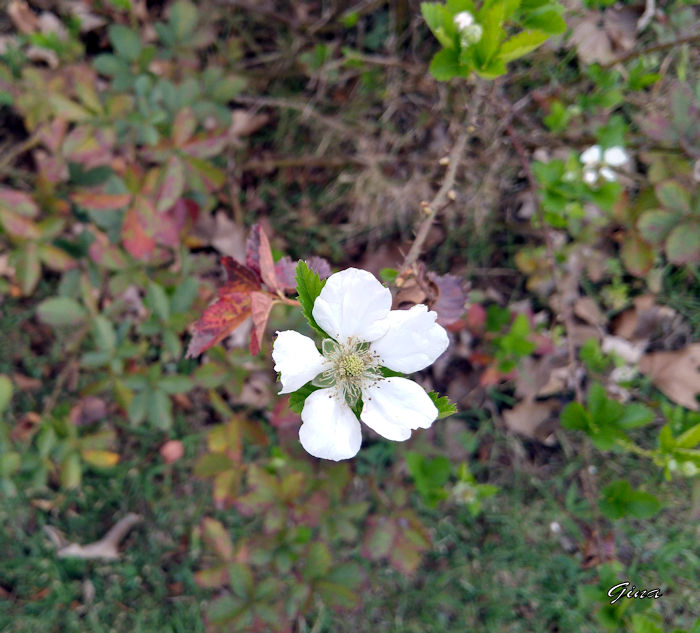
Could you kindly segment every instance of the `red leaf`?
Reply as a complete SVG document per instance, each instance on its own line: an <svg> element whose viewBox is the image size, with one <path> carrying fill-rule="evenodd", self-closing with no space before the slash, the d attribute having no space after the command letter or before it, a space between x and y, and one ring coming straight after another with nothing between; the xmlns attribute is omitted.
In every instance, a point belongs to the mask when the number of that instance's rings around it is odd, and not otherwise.
<svg viewBox="0 0 700 633"><path fill-rule="evenodd" d="M194 332L185 357L192 358L197 356L225 338L247 318L251 315L251 303L249 293L232 292L227 294L205 310L204 314L193 326Z"/></svg>
<svg viewBox="0 0 700 633"><path fill-rule="evenodd" d="M171 208L181 197L185 187L184 170L183 164L177 156L171 156L168 161L161 175L161 179L159 185L156 195L156 211L161 212L165 211Z"/></svg>
<svg viewBox="0 0 700 633"><path fill-rule="evenodd" d="M0 187L0 205L18 214L27 218L35 218L39 212L39 207L30 195L24 192L4 187Z"/></svg>
<svg viewBox="0 0 700 633"><path fill-rule="evenodd" d="M260 289L260 279L256 273L248 267L240 263L231 257L225 255L222 259L222 263L226 272L227 282L220 288L218 293L220 298L223 298L229 294L234 293L249 293Z"/></svg>
<svg viewBox="0 0 700 633"><path fill-rule="evenodd" d="M281 289L275 273L275 266L270 247L269 241L265 233L260 224L255 224L252 228L246 244L246 265L260 275L264 283L272 290Z"/></svg>
<svg viewBox="0 0 700 633"><path fill-rule="evenodd" d="M29 219L23 216L13 212L6 208L0 207L0 223L11 236L24 239L37 240L41 235L39 229L35 223Z"/></svg>
<svg viewBox="0 0 700 633"><path fill-rule="evenodd" d="M187 154L196 158L211 158L221 153L224 149L228 140L226 132L206 136L200 135L193 138L182 145L182 150Z"/></svg>
<svg viewBox="0 0 700 633"><path fill-rule="evenodd" d="M153 253L156 243L153 235L154 231L155 209L150 201L142 197L137 197L132 206L125 214L122 229L122 237L125 248L130 254L138 259L146 259Z"/></svg>
<svg viewBox="0 0 700 633"><path fill-rule="evenodd" d="M250 292L252 318L253 320L253 327L250 340L249 349L251 355L255 356L259 353L263 336L270 312L275 300L272 296L265 292Z"/></svg>
<svg viewBox="0 0 700 633"><path fill-rule="evenodd" d="M92 261L111 270L121 270L127 267L127 261L123 253L115 244L111 244L106 235L93 227L91 230L96 239L89 245L89 255Z"/></svg>
<svg viewBox="0 0 700 633"><path fill-rule="evenodd" d="M190 139L196 127L197 122L193 112L189 106L178 111L173 122L172 134L173 142L176 147L182 147L186 141Z"/></svg>
<svg viewBox="0 0 700 633"><path fill-rule="evenodd" d="M79 191L72 194L69 198L77 205L93 210L117 210L127 205L131 199L131 194L127 193L123 194L111 194L89 191Z"/></svg>

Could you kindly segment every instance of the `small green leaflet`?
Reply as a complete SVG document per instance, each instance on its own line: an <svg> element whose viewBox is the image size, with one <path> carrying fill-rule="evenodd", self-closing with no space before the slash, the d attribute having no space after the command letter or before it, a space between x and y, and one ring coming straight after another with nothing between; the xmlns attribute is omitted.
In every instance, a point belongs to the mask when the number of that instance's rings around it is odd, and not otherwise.
<svg viewBox="0 0 700 633"><path fill-rule="evenodd" d="M301 305L302 312L312 328L325 338L329 338L328 334L324 332L316 322L312 314L314 303L325 284L325 280L321 280L317 273L308 267L304 261L299 261L296 270L296 276L298 299Z"/></svg>
<svg viewBox="0 0 700 633"><path fill-rule="evenodd" d="M306 399L310 394L319 389L319 387L314 386L310 383L308 383L296 391L290 394L289 405L290 409L296 413L301 414Z"/></svg>
<svg viewBox="0 0 700 633"><path fill-rule="evenodd" d="M447 396L440 397L436 392L432 391L427 393L438 410L438 419L441 419L457 413L458 410L455 404L451 402Z"/></svg>

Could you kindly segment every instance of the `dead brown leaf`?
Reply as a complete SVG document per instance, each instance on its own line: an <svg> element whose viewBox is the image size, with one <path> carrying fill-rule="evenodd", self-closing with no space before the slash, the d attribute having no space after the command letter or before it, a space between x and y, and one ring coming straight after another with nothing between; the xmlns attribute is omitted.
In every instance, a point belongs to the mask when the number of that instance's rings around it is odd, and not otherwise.
<svg viewBox="0 0 700 633"><path fill-rule="evenodd" d="M129 513L117 522L102 539L84 546L76 543L69 543L58 530L50 526L44 528L48 536L58 550L57 554L59 558L103 559L108 560L117 560L120 556L118 549L119 544L133 526L142 521L142 517L133 513Z"/></svg>
<svg viewBox="0 0 700 633"><path fill-rule="evenodd" d="M34 33L38 29L39 21L38 17L31 9L25 1L21 0L11 0L6 9L7 13L13 24L21 33L26 35Z"/></svg>
<svg viewBox="0 0 700 633"><path fill-rule="evenodd" d="M644 355L640 360L639 369L649 377L654 385L673 401L690 409L697 411L700 407L696 398L700 393L700 343L694 343L680 350L668 352L657 352Z"/></svg>
<svg viewBox="0 0 700 633"><path fill-rule="evenodd" d="M599 326L603 325L605 321L605 317L594 300L589 297L585 296L577 298L573 305L574 314L580 319L593 326Z"/></svg>
<svg viewBox="0 0 700 633"><path fill-rule="evenodd" d="M77 426L87 425L103 419L107 413L107 407L105 402L101 399L94 396L87 396L71 408L69 416L71 423Z"/></svg>
<svg viewBox="0 0 700 633"><path fill-rule="evenodd" d="M558 408L558 403L552 400L548 401L537 402L532 399L526 399L519 403L513 408L503 412L504 419L507 426L510 430L532 439L536 439L543 442L544 444L551 445L555 443L554 436L543 429L543 425L550 417L553 411Z"/></svg>
<svg viewBox="0 0 700 633"><path fill-rule="evenodd" d="M232 121L228 130L229 140L233 143L237 143L241 137L252 134L265 125L269 120L269 116L265 114L256 114L244 109L234 109L232 112Z"/></svg>
<svg viewBox="0 0 700 633"><path fill-rule="evenodd" d="M38 429L41 422L41 416L35 412L27 412L19 418L12 430L10 436L13 441L25 441L30 439Z"/></svg>
<svg viewBox="0 0 700 633"><path fill-rule="evenodd" d="M573 29L570 39L570 43L576 47L578 56L581 62L585 64L599 63L605 64L613 60L615 57L610 39L604 29L599 23L598 13L593 13L578 23Z"/></svg>
<svg viewBox="0 0 700 633"><path fill-rule="evenodd" d="M621 52L625 52L631 50L634 46L636 42L637 28L637 22L639 17L639 13L634 7L628 6L617 6L606 9L604 16L603 24L605 31L616 49Z"/></svg>

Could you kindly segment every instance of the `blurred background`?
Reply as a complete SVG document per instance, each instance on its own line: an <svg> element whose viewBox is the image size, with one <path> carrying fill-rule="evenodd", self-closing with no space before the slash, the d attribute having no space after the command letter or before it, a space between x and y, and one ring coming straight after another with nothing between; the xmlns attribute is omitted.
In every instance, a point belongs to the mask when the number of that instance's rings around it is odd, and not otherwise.
<svg viewBox="0 0 700 633"><path fill-rule="evenodd" d="M3 0L0 23L0 630L9 632L436 631L698 633L700 473L700 267L700 10L690 0L574 0L324 1ZM311 331L296 305L295 269L301 258L321 277L351 266L369 270L392 288L395 309L427 303L450 334L450 348L415 380L439 396L440 420L403 443L390 442L363 427L363 447L355 459L337 464L309 457L297 442L304 392L281 397L270 354L275 330ZM659 598L634 596L634 589L658 590Z"/></svg>

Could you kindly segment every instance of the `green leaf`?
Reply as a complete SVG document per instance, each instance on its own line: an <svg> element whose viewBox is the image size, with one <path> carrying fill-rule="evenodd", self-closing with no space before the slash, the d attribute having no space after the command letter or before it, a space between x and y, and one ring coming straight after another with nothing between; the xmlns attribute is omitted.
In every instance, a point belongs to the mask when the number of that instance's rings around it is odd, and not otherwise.
<svg viewBox="0 0 700 633"><path fill-rule="evenodd" d="M604 516L610 519L618 519L624 517L627 513L632 494L632 490L628 481L624 480L619 480L610 484L601 490L601 497L599 500L599 507Z"/></svg>
<svg viewBox="0 0 700 633"><path fill-rule="evenodd" d="M447 81L455 77L468 77L471 71L470 67L460 64L458 51L450 49L443 49L434 55L429 66L429 71L437 81Z"/></svg>
<svg viewBox="0 0 700 633"><path fill-rule="evenodd" d="M306 581L313 580L324 577L330 569L332 564L332 560L330 552L326 544L321 542L313 542L310 546L306 556L304 569L302 573L303 577Z"/></svg>
<svg viewBox="0 0 700 633"><path fill-rule="evenodd" d="M652 245L659 245L664 241L670 232L675 226L678 220L678 216L676 213L659 209L653 209L644 212L640 217L637 223L638 230L643 238Z"/></svg>
<svg viewBox="0 0 700 633"><path fill-rule="evenodd" d="M87 314L82 305L75 300L67 297L54 297L42 301L37 308L37 315L40 321L54 327L60 327L77 326L81 324L85 321Z"/></svg>
<svg viewBox="0 0 700 633"><path fill-rule="evenodd" d="M7 407L11 399L13 392L13 386L8 376L0 373L0 413L2 413Z"/></svg>
<svg viewBox="0 0 700 633"><path fill-rule="evenodd" d="M700 259L700 221L689 221L678 225L671 231L666 242L666 252L670 261L675 264L686 264L696 262Z"/></svg>
<svg viewBox="0 0 700 633"><path fill-rule="evenodd" d="M149 420L153 426L160 429L167 430L171 428L173 423L172 410L172 403L169 396L162 389L155 389L148 394L147 415Z"/></svg>
<svg viewBox="0 0 700 633"><path fill-rule="evenodd" d="M154 282L150 282L145 297L145 303L161 321L166 322L170 319L170 303L166 293L162 286Z"/></svg>
<svg viewBox="0 0 700 633"><path fill-rule="evenodd" d="M684 432L676 438L676 445L680 448L691 449L700 444L700 424L697 424ZM0 400L0 412L2 409L1 398Z"/></svg>
<svg viewBox="0 0 700 633"><path fill-rule="evenodd" d="M114 49L118 56L130 62L135 61L141 55L142 46L139 34L125 25L117 24L111 24L108 29L108 37Z"/></svg>
<svg viewBox="0 0 700 633"><path fill-rule="evenodd" d="M445 418L458 412L457 406L449 400L447 396L440 397L438 393L430 391L428 395L438 410L438 419Z"/></svg>
<svg viewBox="0 0 700 633"><path fill-rule="evenodd" d="M92 328L93 338L98 349L105 352L113 352L116 347L117 338L115 330L112 324L107 318L102 315L98 315L93 318Z"/></svg>
<svg viewBox="0 0 700 633"><path fill-rule="evenodd" d="M625 405L623 416L618 420L617 425L625 429L635 428L649 424L654 421L655 415L653 411L642 404L636 403Z"/></svg>
<svg viewBox="0 0 700 633"><path fill-rule="evenodd" d="M194 386L192 379L189 376L174 374L173 375L169 375L162 378L158 381L158 385L165 393L170 394L186 393L191 390Z"/></svg>
<svg viewBox="0 0 700 633"><path fill-rule="evenodd" d="M197 296L199 287L199 282L196 278L188 277L177 286L170 300L170 306L172 314L177 314L185 312L191 307Z"/></svg>
<svg viewBox="0 0 700 633"><path fill-rule="evenodd" d="M76 488L80 485L82 474L82 468L79 454L74 451L69 453L60 466L60 478L61 486L65 489L71 489Z"/></svg>
<svg viewBox="0 0 700 633"><path fill-rule="evenodd" d="M298 299L301 305L302 311L306 319L313 329L325 338L329 338L328 334L324 332L316 322L312 314L314 303L325 284L325 280L321 280L318 274L303 261L299 261L296 270L296 276Z"/></svg>
<svg viewBox="0 0 700 633"><path fill-rule="evenodd" d="M685 187L674 181L666 181L660 183L655 186L655 192L658 199L665 208L676 213L683 214L687 214L691 212L690 197L690 193Z"/></svg>
<svg viewBox="0 0 700 633"><path fill-rule="evenodd" d="M229 567L229 577L231 589L239 597L245 599L251 595L254 584L253 576L250 567L240 562L233 562Z"/></svg>
<svg viewBox="0 0 700 633"><path fill-rule="evenodd" d="M296 391L290 394L289 405L290 409L296 413L301 415L306 398L313 392L320 388L309 383Z"/></svg>
<svg viewBox="0 0 700 633"><path fill-rule="evenodd" d="M538 47L548 39L549 35L542 31L534 30L521 32L505 41L501 46L498 53L498 57L506 63L525 55Z"/></svg>
<svg viewBox="0 0 700 633"><path fill-rule="evenodd" d="M571 430L577 430L588 431L590 424L590 416L584 407L579 402L571 402L566 405L561 413L560 420L562 427Z"/></svg>
<svg viewBox="0 0 700 633"><path fill-rule="evenodd" d="M186 0L177 0L171 7L169 17L169 22L178 42L185 42L193 33L197 25L198 19L198 15L196 6Z"/></svg>
<svg viewBox="0 0 700 633"><path fill-rule="evenodd" d="M628 504L627 513L632 516L640 519L653 517L660 509L661 504L657 497L649 493L642 491L633 491Z"/></svg>

